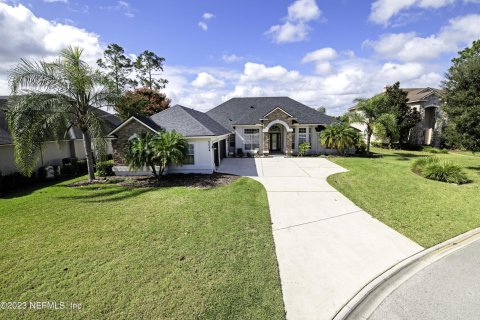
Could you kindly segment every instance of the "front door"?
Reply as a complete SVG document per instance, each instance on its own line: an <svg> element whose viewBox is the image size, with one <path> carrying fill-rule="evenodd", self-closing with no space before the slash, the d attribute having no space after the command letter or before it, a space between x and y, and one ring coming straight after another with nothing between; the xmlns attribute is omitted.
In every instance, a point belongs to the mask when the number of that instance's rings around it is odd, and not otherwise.
<svg viewBox="0 0 480 320"><path fill-rule="evenodd" d="M280 133L272 133L268 134L270 135L270 151L279 151L280 149Z"/></svg>

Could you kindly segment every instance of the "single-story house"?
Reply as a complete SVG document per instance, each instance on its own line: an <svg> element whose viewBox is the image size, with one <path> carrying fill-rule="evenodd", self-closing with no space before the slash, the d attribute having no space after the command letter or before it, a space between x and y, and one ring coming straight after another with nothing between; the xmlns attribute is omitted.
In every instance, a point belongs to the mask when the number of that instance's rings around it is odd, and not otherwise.
<svg viewBox="0 0 480 320"><path fill-rule="evenodd" d="M409 139L411 144L426 145L439 146L441 134L445 120L441 111L441 90L434 88L427 87L425 88L402 88L407 94L408 101L407 104L410 108L415 109L421 113L421 120L415 127L410 130ZM355 123L351 126L366 133L366 125ZM352 112L356 111L356 105L348 109ZM372 141L379 141L376 137L372 135Z"/></svg>
<svg viewBox="0 0 480 320"><path fill-rule="evenodd" d="M137 174L145 174L149 171L130 172L125 162L125 148L129 139L135 134L148 131L157 132L161 130L169 131L174 130L185 136L189 142L190 161L182 166L172 166L168 168L168 172L191 173L204 173L208 174L214 172L223 158L241 155L257 155L282 154L289 156L298 152L298 145L306 141L310 142L312 146L310 153L317 154L328 152L325 148L318 143L319 133L328 125L337 121L336 119L321 113L306 105L287 97L253 97L251 98L233 98L212 109L205 113L178 105L158 113L150 117L132 116L110 132L113 149L113 157L116 164L114 170L118 175Z"/></svg>
<svg viewBox="0 0 480 320"><path fill-rule="evenodd" d="M78 128L71 127L63 140L57 141L53 138L49 141L45 141L41 152L41 156L35 168L51 165L61 165L64 158L76 158L80 160L86 158L82 134ZM18 171L16 165L15 161L13 140L9 130L6 118L8 96L0 96L0 171L2 175L11 174ZM105 120L106 130L108 131L115 127L121 122L118 117L102 110L96 108L96 112ZM111 154L112 150L110 141L107 146L107 152Z"/></svg>

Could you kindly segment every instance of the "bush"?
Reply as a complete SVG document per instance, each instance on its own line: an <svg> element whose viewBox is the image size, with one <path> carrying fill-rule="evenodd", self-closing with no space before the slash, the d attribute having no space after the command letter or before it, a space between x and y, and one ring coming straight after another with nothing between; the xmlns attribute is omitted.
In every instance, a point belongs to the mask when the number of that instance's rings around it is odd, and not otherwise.
<svg viewBox="0 0 480 320"><path fill-rule="evenodd" d="M83 175L83 174L87 174L88 171L87 162L86 160L79 160L78 162L77 160L78 172L76 173Z"/></svg>
<svg viewBox="0 0 480 320"><path fill-rule="evenodd" d="M298 156L302 157L311 149L311 145L310 142L304 141L306 142L302 142L298 147L299 149Z"/></svg>
<svg viewBox="0 0 480 320"><path fill-rule="evenodd" d="M113 168L114 164L113 160L109 160L105 161L99 162L96 164L96 171L97 175L104 177L114 175Z"/></svg>
<svg viewBox="0 0 480 320"><path fill-rule="evenodd" d="M450 183L459 184L464 184L469 182L468 178L460 166L456 165L449 161L440 161L440 159L436 157L423 157L416 160L412 166L412 170L416 173L428 179Z"/></svg>
<svg viewBox="0 0 480 320"><path fill-rule="evenodd" d="M468 183L469 181L465 173L463 172L461 167L452 163L448 161L443 161L434 164L428 165L423 168L423 176L428 179L446 182L448 183L461 184Z"/></svg>
<svg viewBox="0 0 480 320"><path fill-rule="evenodd" d="M425 152L428 152L434 154L447 154L448 152L448 150L444 149L436 148L429 146L427 146L423 148L424 153Z"/></svg>

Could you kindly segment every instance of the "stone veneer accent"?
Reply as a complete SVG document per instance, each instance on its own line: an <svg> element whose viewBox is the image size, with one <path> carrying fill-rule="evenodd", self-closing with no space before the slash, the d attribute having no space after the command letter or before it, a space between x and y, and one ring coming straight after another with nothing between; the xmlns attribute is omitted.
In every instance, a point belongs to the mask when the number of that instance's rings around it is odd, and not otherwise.
<svg viewBox="0 0 480 320"><path fill-rule="evenodd" d="M263 128L265 128L272 122L276 120L281 120L285 122L291 128L293 128L293 119L287 114L283 111L279 109L276 109L272 112L262 120ZM292 154L292 132L287 132L285 129L286 137L286 141L285 152L288 157ZM263 133L264 138L263 141L263 154L268 156L269 152L269 133Z"/></svg>
<svg viewBox="0 0 480 320"><path fill-rule="evenodd" d="M118 137L112 140L113 156L114 163L117 165L126 165L125 159L125 155L127 143L129 138L136 133L140 133L152 131L146 127L135 120L132 120L114 134Z"/></svg>

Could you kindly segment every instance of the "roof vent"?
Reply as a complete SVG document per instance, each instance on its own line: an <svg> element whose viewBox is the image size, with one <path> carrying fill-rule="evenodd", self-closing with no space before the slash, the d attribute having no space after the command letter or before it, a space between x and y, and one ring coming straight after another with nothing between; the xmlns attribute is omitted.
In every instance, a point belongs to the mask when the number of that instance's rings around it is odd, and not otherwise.
<svg viewBox="0 0 480 320"><path fill-rule="evenodd" d="M251 109L254 109L254 106L250 106Z"/></svg>

